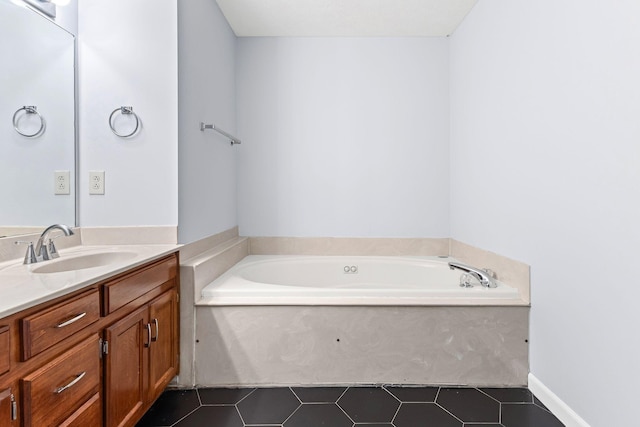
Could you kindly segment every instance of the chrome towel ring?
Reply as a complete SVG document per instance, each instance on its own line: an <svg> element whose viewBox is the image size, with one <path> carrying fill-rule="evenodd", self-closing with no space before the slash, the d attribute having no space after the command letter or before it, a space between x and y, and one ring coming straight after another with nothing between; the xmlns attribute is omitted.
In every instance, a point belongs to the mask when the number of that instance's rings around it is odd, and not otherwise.
<svg viewBox="0 0 640 427"><path fill-rule="evenodd" d="M140 120L137 114L133 112L133 107L129 106L121 106L112 112L109 117L109 124L110 128L115 135L122 138L127 138L132 136L138 131L140 124ZM123 115L132 115L135 119L135 128L131 133L127 134L122 134L118 133L114 127L113 122L113 117L118 111Z"/></svg>
<svg viewBox="0 0 640 427"><path fill-rule="evenodd" d="M45 126L45 121L41 114L37 110L37 106L23 106L16 111L13 116L12 120L14 128L16 132L23 136L30 138L38 136L44 132ZM40 127L36 132L31 134L23 132L19 129L18 122L18 116L21 111L25 111L25 114L36 114L40 121Z"/></svg>

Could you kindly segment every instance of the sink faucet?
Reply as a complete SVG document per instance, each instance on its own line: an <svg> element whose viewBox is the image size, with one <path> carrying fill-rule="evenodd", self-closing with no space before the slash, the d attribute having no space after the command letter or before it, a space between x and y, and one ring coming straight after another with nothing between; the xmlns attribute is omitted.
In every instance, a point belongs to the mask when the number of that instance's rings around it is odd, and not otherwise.
<svg viewBox="0 0 640 427"><path fill-rule="evenodd" d="M55 224L48 227L43 231L36 244L35 251L36 262L58 258L59 256L52 239L48 235L55 230L59 230L63 232L65 236L70 236L74 234L71 228L62 224Z"/></svg>
<svg viewBox="0 0 640 427"><path fill-rule="evenodd" d="M474 277L479 281L482 286L489 288L494 288L498 286L495 280L492 276L490 272L480 269L464 264L452 261L447 264L451 270L458 269L463 271L469 274Z"/></svg>

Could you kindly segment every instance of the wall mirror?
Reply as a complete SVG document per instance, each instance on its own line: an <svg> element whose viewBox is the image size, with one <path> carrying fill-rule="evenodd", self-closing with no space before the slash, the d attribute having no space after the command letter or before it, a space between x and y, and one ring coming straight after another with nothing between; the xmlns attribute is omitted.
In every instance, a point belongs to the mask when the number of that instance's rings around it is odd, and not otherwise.
<svg viewBox="0 0 640 427"><path fill-rule="evenodd" d="M0 69L0 196L0 237L40 231L46 226L55 223L76 224L76 178L75 81L75 37L58 25L16 1L0 0L0 56L3 60Z"/></svg>

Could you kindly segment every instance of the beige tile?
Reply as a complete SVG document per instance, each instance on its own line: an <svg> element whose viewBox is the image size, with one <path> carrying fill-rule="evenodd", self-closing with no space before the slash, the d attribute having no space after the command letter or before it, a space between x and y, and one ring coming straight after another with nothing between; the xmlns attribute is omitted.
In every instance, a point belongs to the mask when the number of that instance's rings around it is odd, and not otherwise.
<svg viewBox="0 0 640 427"><path fill-rule="evenodd" d="M181 260L185 261L213 248L225 242L238 237L238 227L234 227L219 233L185 245L181 248L180 253Z"/></svg>
<svg viewBox="0 0 640 427"><path fill-rule="evenodd" d="M118 245L141 244L177 244L177 226L127 226L125 227L81 227L82 239L83 245Z"/></svg>
<svg viewBox="0 0 640 427"><path fill-rule="evenodd" d="M237 232L232 231L226 232L197 242L186 249L190 257L186 259L181 249L180 288L180 307L181 329L180 346L181 350L180 359L181 372L177 379L177 384L186 387L195 386L194 362L195 342L196 338L195 331L195 318L194 303L199 297L201 289L243 258L248 255L248 238L237 237ZM218 243L211 247L210 243ZM225 238L236 234L230 239Z"/></svg>
<svg viewBox="0 0 640 427"><path fill-rule="evenodd" d="M197 307L196 315L198 343L195 348L196 383L209 386L329 384L462 384L481 386L526 386L528 370L528 307L321 307L302 306L298 307Z"/></svg>
<svg viewBox="0 0 640 427"><path fill-rule="evenodd" d="M449 239L443 238L318 238L293 237L250 237L250 253L256 255L270 254L277 255L351 255L374 256L387 256L410 255L427 256L448 255Z"/></svg>
<svg viewBox="0 0 640 427"><path fill-rule="evenodd" d="M195 315L193 303L194 299L194 290L193 286L194 280L194 268L181 266L180 271L180 373L177 379L177 384L181 386L190 387L195 386L195 380L193 366L194 362L195 324Z"/></svg>
<svg viewBox="0 0 640 427"><path fill-rule="evenodd" d="M453 239L451 239L450 256L475 267L482 268L488 268L494 271L497 275L497 279L505 283L518 289L523 300L528 304L530 303L530 268L527 264L484 250L480 249Z"/></svg>
<svg viewBox="0 0 640 427"><path fill-rule="evenodd" d="M195 270L194 279L194 295L197 301L203 288L217 278L242 259L248 255L249 251L248 239L244 238L240 238L235 242L227 247L222 248L219 252L213 254L205 259L203 259L194 266Z"/></svg>

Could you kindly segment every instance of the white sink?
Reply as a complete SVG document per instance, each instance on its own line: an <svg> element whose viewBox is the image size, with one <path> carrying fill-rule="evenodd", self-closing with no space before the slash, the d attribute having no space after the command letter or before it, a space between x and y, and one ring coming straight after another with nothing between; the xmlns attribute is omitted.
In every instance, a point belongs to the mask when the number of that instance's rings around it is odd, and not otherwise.
<svg viewBox="0 0 640 427"><path fill-rule="evenodd" d="M31 273L59 273L105 266L129 260L137 256L137 252L100 252L66 258L61 258L51 261L46 261L41 265L37 265L31 269Z"/></svg>

